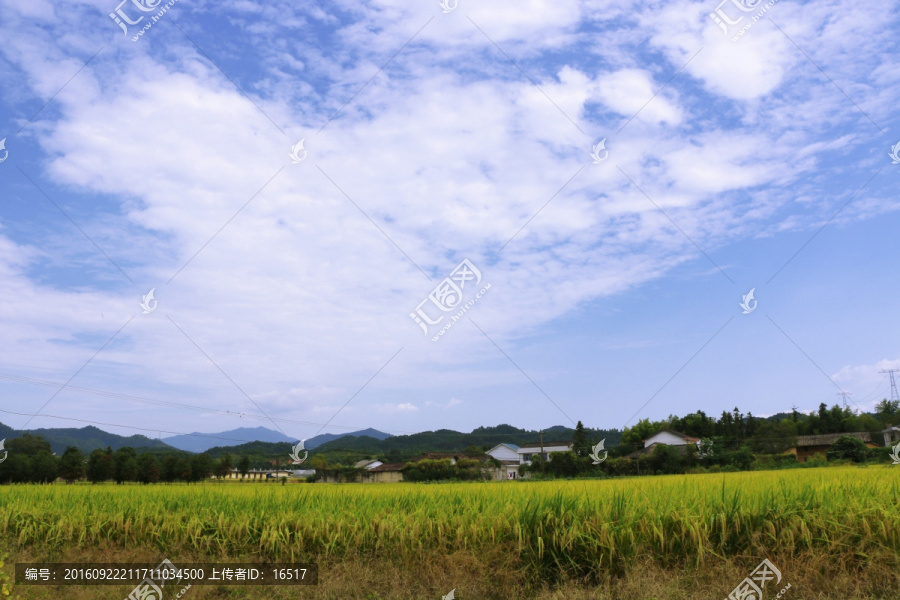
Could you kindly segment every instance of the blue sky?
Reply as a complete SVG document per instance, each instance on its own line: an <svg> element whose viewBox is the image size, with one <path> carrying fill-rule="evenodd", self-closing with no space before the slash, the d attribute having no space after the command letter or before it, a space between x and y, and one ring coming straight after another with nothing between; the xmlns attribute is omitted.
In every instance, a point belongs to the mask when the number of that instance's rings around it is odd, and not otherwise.
<svg viewBox="0 0 900 600"><path fill-rule="evenodd" d="M900 254L899 167L888 155L900 141L898 26L900 7L886 0L871 2L863 12L849 1L705 2L554 1L314 3L179 0L153 23L165 3L143 0L56 3L0 1L0 134L8 154L0 165L0 325L0 421L15 427L72 427L94 422L115 433L216 431L260 424L297 438L369 427L395 433L507 423L535 429L582 420L587 426L609 428L701 409L714 415L737 406L758 415L837 402L839 389L849 391L855 408L869 410L890 391L882 369L900 368L897 259ZM422 331L410 315L418 310L439 323ZM709 15L717 11L735 22L726 35ZM475 279L452 278L465 259ZM752 288L754 310L745 315L740 303ZM434 341L437 331L465 308L463 316ZM137 23L123 32L110 13Z"/></svg>

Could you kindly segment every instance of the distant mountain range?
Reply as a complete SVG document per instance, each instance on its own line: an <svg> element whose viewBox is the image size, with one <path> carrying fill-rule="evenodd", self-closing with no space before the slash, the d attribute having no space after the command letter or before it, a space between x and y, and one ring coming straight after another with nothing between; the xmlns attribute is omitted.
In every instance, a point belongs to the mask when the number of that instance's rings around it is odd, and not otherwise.
<svg viewBox="0 0 900 600"><path fill-rule="evenodd" d="M310 450L316 448L324 444L347 437L355 437L357 438L365 436L379 440L384 440L394 436L371 428L367 429L344 434L323 434L312 437L304 442L304 448Z"/></svg>
<svg viewBox="0 0 900 600"><path fill-rule="evenodd" d="M473 445L482 448L504 443L520 445L541 440L542 434L544 442L573 440L574 429L558 425L539 431L520 429L510 425L499 425L494 427L480 427L468 433L444 429L399 436L394 436L371 428L343 434L320 434L304 441L305 449L337 458L360 456L396 457L405 459L424 452L443 451L453 452L462 451ZM214 456L230 453L236 455L248 454L261 457L286 455L298 440L264 427L241 428L215 433L199 433L173 436L159 440L140 435L121 436L103 431L93 426L83 428L39 429L24 432L45 437L56 454L61 455L68 446L75 446L87 454L96 449L131 447L140 452L162 452L178 450L196 453L208 451ZM607 448L617 445L623 432L616 430L585 429L590 440L605 439ZM0 423L0 439L10 439L20 436L22 432Z"/></svg>
<svg viewBox="0 0 900 600"><path fill-rule="evenodd" d="M254 428L242 428L216 433L195 433L188 435L181 435L163 438L164 442L173 447L183 450L196 453L203 452L215 447L229 447L242 445L252 442L283 443L295 444L299 439L290 438L279 432L261 426ZM322 434L305 440L304 445L305 449L310 450L323 444L349 436L369 436L376 439L381 440L391 437L389 434L371 428L364 430L341 434Z"/></svg>
<svg viewBox="0 0 900 600"><path fill-rule="evenodd" d="M254 441L269 442L288 442L292 443L296 441L279 432L261 426L254 428L241 428L215 433L205 433L195 432L191 434L179 435L168 437L161 439L168 445L178 449L196 453L203 452L217 446L235 446Z"/></svg>
<svg viewBox="0 0 900 600"><path fill-rule="evenodd" d="M74 446L87 453L99 448L104 449L110 447L114 450L123 447L150 449L171 449L167 444L141 435L121 436L107 432L93 426L88 426L81 428L66 428L38 429L19 431L0 423L0 439L11 439L26 433L44 438L50 443L52 451L58 455L62 454L68 446Z"/></svg>
<svg viewBox="0 0 900 600"><path fill-rule="evenodd" d="M254 442L295 444L299 440L287 437L281 433L264 427L248 428L241 428L215 433L200 433L173 436L159 440L142 435L122 436L104 431L96 427L39 429L19 431L0 422L0 439L12 439L25 433L41 436L49 442L54 453L61 455L68 446L75 446L87 454L96 449L131 447L139 451L149 451L156 452L176 449L196 453L203 452L215 447L228 447L239 446ZM383 440L389 438L389 434L370 428L365 430L341 434L321 434L304 441L305 448L311 450L325 443L348 437L368 436L376 440Z"/></svg>

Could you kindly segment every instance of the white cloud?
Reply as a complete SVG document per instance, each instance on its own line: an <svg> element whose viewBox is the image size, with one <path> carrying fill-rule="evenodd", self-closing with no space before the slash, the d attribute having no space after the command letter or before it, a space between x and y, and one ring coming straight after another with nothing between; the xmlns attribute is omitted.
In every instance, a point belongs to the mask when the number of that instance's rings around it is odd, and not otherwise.
<svg viewBox="0 0 900 600"><path fill-rule="evenodd" d="M371 402L386 390L452 384L462 368L476 385L505 383L509 373L478 368L495 351L472 326L460 327L436 345L424 339L407 314L462 257L475 261L493 287L476 308L476 321L501 343L524 338L587 303L638 287L697 255L694 246L619 172L620 167L700 245L709 248L757 233L791 199L777 190L757 193L748 209L747 190L791 183L842 144L823 141L808 129L820 118L847 119L838 96L821 105L786 78L790 68L805 62L779 31L761 22L738 44L720 40L703 4L679 2L663 9L643 8L636 28L609 38L611 56L623 56L642 34L666 60L586 69L580 62L585 35L577 32L588 10L621 10L608 3L534 2L472 7L473 19L526 66L543 93L506 61L458 11L433 24L319 134L314 133L407 39L425 11L399 2L352 6L364 18L342 26L340 37L369 40L320 63L299 51L259 77L274 88L268 100L253 98L288 134L284 135L183 39L163 58L144 48L96 58L29 130L47 156L39 176L53 182L89 233L135 280L136 286L54 286L36 276L50 253L0 236L6 262L0 265L0 285L14 292L0 310L5 322L14 322L0 358L19 369L73 373L137 308L140 295L156 286L159 310L138 316L82 375L106 382L169 386L247 407L249 401L217 370L217 365L264 407L324 421L354 396L342 415L365 415L366 406L399 414L418 411L414 404ZM64 45L45 47L52 34L39 28L33 40L25 28L6 43L7 57L24 70L34 94L48 98L81 64ZM610 161L590 165L591 135L614 128L592 108L596 103L626 118L641 110L622 136L609 136ZM301 165L288 165L287 150L303 136L310 156ZM75 235L57 243L70 255L83 256L88 243ZM116 204L95 213L70 191ZM662 92L653 97L694 51L704 49ZM537 61L545 48L567 48L560 58ZM109 277L119 277L101 257L90 265ZM301 70L334 77L323 84L293 72ZM271 18L237 5L246 19ZM439 38L454 27L467 31L461 38ZM440 60L468 53L468 62L446 64ZM692 77L710 93L696 98ZM878 77L891 82L896 75L882 67ZM839 135L848 144L864 143L851 135ZM200 251L170 284L168 278ZM563 184L583 166L583 170L554 198ZM267 20L257 32L277 26Z"/></svg>

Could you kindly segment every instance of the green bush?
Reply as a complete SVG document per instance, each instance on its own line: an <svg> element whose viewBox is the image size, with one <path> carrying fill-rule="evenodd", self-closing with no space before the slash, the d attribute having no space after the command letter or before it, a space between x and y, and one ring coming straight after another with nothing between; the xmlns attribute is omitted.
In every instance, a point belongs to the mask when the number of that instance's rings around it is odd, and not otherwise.
<svg viewBox="0 0 900 600"><path fill-rule="evenodd" d="M461 458L454 463L451 459L427 459L408 464L403 468L404 480L416 482L451 480L482 480L491 478L491 464L474 459Z"/></svg>
<svg viewBox="0 0 900 600"><path fill-rule="evenodd" d="M856 463L864 462L867 458L868 454L868 449L864 442L855 437L843 435L839 437L828 449L826 455L828 460L850 460Z"/></svg>
<svg viewBox="0 0 900 600"><path fill-rule="evenodd" d="M819 467L826 466L828 463L826 458L823 454L819 453L815 453L805 461L804 466L811 467Z"/></svg>

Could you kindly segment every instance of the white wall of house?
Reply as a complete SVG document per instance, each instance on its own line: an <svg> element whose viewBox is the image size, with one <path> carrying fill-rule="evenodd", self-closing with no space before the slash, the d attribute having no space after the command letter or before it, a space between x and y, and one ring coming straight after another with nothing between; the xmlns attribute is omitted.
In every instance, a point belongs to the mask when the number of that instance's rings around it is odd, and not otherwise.
<svg viewBox="0 0 900 600"><path fill-rule="evenodd" d="M662 431L644 441L644 447L646 448L655 443L673 446L680 446L687 445L688 442L682 438L667 431Z"/></svg>
<svg viewBox="0 0 900 600"><path fill-rule="evenodd" d="M518 450L519 459L521 463L530 464L531 460L538 454L542 454L545 459L549 460L549 455L553 452L565 452L571 450L572 444L566 445L544 445L542 448L540 445L536 446L521 446Z"/></svg>
<svg viewBox="0 0 900 600"><path fill-rule="evenodd" d="M499 444L486 453L496 459L502 461L519 461L520 459L519 453L517 452L516 448L506 444Z"/></svg>

